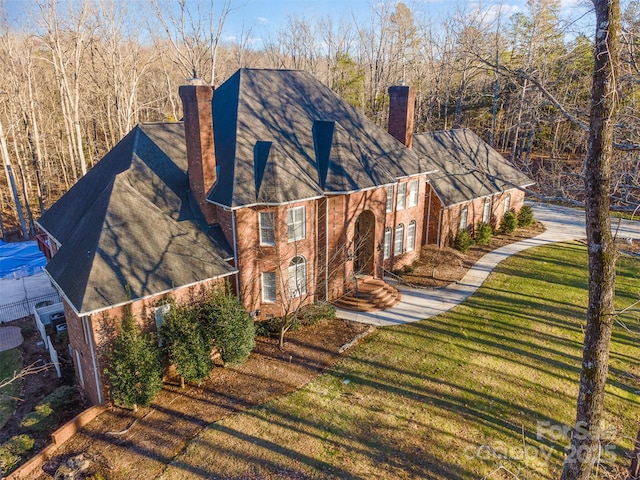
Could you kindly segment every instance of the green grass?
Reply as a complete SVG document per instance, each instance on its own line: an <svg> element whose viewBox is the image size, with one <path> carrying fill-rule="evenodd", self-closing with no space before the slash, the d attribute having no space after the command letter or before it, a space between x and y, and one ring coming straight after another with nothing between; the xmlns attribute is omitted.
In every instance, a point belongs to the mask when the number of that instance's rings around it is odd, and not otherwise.
<svg viewBox="0 0 640 480"><path fill-rule="evenodd" d="M412 478L451 479L506 478L559 479L567 439L559 433L574 420L586 304L586 250L579 243L566 243L529 250L502 263L479 291L464 304L443 315L414 324L378 330L328 372L300 390L257 408L219 421L199 435L171 465L163 478ZM605 402L605 425L610 441L604 448L614 453L599 472L624 468L624 452L631 448L640 412L637 379L640 375L638 332L640 328L637 309L619 318L630 331L617 325L613 336L610 373ZM628 306L638 299L640 279L636 278L638 259L619 259L617 308Z"/></svg>
<svg viewBox="0 0 640 480"><path fill-rule="evenodd" d="M19 380L10 384L3 389L0 389L0 428L3 427L13 414L17 402L16 398L19 394L23 382ZM17 349L13 349L4 352L0 352L0 384L4 380L12 377L15 371L16 372L22 369L22 353Z"/></svg>

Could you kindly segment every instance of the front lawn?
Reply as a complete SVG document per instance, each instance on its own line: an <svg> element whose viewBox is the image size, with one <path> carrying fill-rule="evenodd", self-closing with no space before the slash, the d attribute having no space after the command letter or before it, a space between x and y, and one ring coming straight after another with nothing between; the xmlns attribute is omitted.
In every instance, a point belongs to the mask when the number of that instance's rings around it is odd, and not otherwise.
<svg viewBox="0 0 640 480"><path fill-rule="evenodd" d="M0 390L0 429L4 426L11 417L15 409L16 404L22 384L22 380L17 380ZM12 349L0 353L0 385L4 381L11 378L14 374L22 369L22 355L18 349Z"/></svg>
<svg viewBox="0 0 640 480"><path fill-rule="evenodd" d="M409 325L379 329L332 369L297 392L210 425L170 465L163 478L412 478L451 479L506 478L559 479L566 439L561 434L574 419L586 302L586 250L580 243L566 243L528 250L503 262L473 298L444 315ZM610 373L605 408L603 463L625 465L624 453L632 447L640 415L639 397L640 359L638 309L632 309L620 318L613 337ZM640 261L624 257L619 262L617 308L624 308L638 299L640 280L636 275ZM599 474L616 467L603 465Z"/></svg>

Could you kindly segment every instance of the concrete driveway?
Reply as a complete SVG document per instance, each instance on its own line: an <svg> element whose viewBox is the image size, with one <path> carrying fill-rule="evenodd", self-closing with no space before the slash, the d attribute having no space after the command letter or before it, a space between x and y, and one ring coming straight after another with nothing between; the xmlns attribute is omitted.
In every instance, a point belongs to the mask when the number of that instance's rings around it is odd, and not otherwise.
<svg viewBox="0 0 640 480"><path fill-rule="evenodd" d="M494 268L503 260L526 249L553 243L586 238L584 212L566 207L531 203L535 218L544 224L546 231L538 236L502 247L482 257L466 274L460 281L438 289L419 289L400 286L399 289L402 295L401 301L391 309L375 312L356 312L338 309L336 313L339 318L380 326L394 325L414 322L444 313L464 301L480 287ZM640 221L620 221L612 219L612 228L619 238L640 239Z"/></svg>

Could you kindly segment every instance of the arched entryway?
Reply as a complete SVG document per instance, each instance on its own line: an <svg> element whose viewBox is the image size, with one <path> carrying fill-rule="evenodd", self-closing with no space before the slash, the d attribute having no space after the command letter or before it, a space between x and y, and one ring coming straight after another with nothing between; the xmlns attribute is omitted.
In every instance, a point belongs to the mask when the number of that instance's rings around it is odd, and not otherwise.
<svg viewBox="0 0 640 480"><path fill-rule="evenodd" d="M372 211L366 210L361 213L357 219L355 224L354 239L354 273L358 275L374 275L374 260L375 230L375 217Z"/></svg>

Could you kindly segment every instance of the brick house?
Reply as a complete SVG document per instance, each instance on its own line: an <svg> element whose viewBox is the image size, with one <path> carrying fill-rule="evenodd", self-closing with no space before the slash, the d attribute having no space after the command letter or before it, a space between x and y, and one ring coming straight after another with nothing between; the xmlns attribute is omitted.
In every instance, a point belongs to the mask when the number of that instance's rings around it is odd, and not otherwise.
<svg viewBox="0 0 640 480"><path fill-rule="evenodd" d="M491 198L490 216L495 223L503 215L498 205L511 195L510 208L520 208L523 196L515 187L532 183L525 177L518 177L501 156L468 130L413 135L413 94L409 87L390 87L389 132L383 130L309 74L301 71L241 69L216 89L196 83L180 87L184 116L183 122L138 125L38 221L52 250L47 272L63 296L77 377L91 401L99 404L105 399L104 357L125 305L130 304L143 328L153 331L163 315L157 301L167 295L185 299L198 286L229 281L246 308L256 320L283 315L303 304L344 299L369 281L383 286L384 272L415 262L425 242L445 245L459 223L460 214L466 206L469 226L476 223L476 211L484 211L487 198ZM483 189L467 178L465 196L450 194L463 186L446 187L460 178L459 168L478 179ZM394 288L386 287L389 296L375 305L384 307L397 301Z"/></svg>

